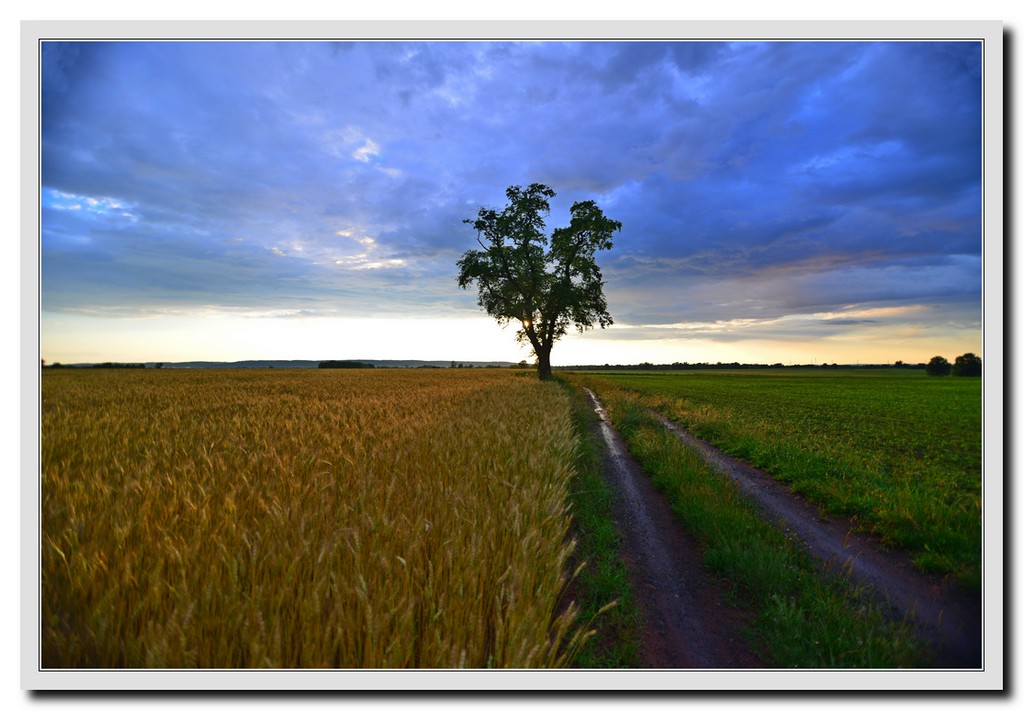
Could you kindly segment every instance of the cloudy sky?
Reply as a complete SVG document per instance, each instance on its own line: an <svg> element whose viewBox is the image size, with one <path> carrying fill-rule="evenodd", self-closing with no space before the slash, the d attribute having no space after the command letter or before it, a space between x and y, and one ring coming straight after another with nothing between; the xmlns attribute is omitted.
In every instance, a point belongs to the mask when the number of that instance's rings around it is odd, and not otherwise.
<svg viewBox="0 0 1024 711"><path fill-rule="evenodd" d="M612 250L599 255L613 328L566 336L552 351L553 365L689 361L823 363L917 362L981 351L981 44L976 42L505 42L475 42L43 42L41 50L41 350L47 362L278 358L405 358L515 361L530 355L477 307L475 293L457 288L455 262L477 243L467 220L482 206L501 208L507 186L546 183L557 192L547 227L565 225L572 202L593 199L622 226Z"/></svg>

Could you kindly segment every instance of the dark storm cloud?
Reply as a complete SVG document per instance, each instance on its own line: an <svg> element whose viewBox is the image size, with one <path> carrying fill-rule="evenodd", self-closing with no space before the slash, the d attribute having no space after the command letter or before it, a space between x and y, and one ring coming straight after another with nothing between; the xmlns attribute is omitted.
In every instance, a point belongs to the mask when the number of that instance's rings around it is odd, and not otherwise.
<svg viewBox="0 0 1024 711"><path fill-rule="evenodd" d="M501 207L507 185L546 182L558 191L548 228L564 223L572 200L595 199L624 226L611 253L601 255L611 310L619 323L666 324L841 310L852 305L975 300L980 303L981 201L980 48L977 43L835 42L163 43L43 43L42 60L43 302L47 309L182 309L195 305L295 312L473 310L475 300L454 286L455 259L476 243L466 220L483 205ZM855 323L819 318L834 329Z"/></svg>

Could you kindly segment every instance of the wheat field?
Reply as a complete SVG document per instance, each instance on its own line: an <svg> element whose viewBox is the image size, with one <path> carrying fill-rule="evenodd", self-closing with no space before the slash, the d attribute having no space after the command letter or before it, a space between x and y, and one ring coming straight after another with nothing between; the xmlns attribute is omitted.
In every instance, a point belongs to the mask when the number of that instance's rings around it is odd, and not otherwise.
<svg viewBox="0 0 1024 711"><path fill-rule="evenodd" d="M572 548L566 497L576 443L563 389L508 370L71 370L43 373L41 400L40 556L41 662L44 668L517 668L565 666L588 637L566 592Z"/></svg>

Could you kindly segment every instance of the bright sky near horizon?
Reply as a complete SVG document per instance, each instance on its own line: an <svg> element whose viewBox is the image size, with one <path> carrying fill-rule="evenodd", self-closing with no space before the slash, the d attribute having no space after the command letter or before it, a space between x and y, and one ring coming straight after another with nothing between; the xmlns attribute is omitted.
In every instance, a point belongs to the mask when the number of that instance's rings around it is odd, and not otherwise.
<svg viewBox="0 0 1024 711"><path fill-rule="evenodd" d="M476 244L468 219L482 206L503 207L506 186L542 182L556 190L548 230L566 223L571 202L592 199L623 226L611 251L599 255L613 328L568 335L552 352L553 365L685 361L838 363L918 362L982 350L981 51L980 42L110 42L42 42L41 57L41 355L49 362L366 358L517 361L529 354L477 307L475 293L457 289L455 261Z"/></svg>

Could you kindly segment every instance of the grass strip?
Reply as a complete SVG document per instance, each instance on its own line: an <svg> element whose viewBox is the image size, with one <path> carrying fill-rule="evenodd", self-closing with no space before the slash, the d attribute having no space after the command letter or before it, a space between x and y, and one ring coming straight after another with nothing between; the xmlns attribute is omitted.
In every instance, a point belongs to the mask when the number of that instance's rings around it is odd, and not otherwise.
<svg viewBox="0 0 1024 711"><path fill-rule="evenodd" d="M636 668L640 664L641 632L642 622L636 606L625 566L619 554L621 538L613 518L613 491L608 481L602 476L603 444L595 428L598 418L581 391L560 380L570 398L572 423L579 442L575 464L576 474L570 483L569 499L572 515L572 530L577 542L574 560L586 562L573 583L581 622L590 621L589 627L596 633L581 649L573 664L576 668Z"/></svg>
<svg viewBox="0 0 1024 711"><path fill-rule="evenodd" d="M763 647L772 665L778 668L919 668L931 666L934 659L906 622L887 621L881 608L866 591L844 577L823 575L813 560L775 527L764 520L753 506L742 497L735 483L717 474L676 437L667 431L635 396L604 381L571 379L573 383L586 384L599 394L610 417L635 457L656 486L667 498L675 514L700 543L707 569L731 584L735 600L759 614L752 631L754 643Z"/></svg>

